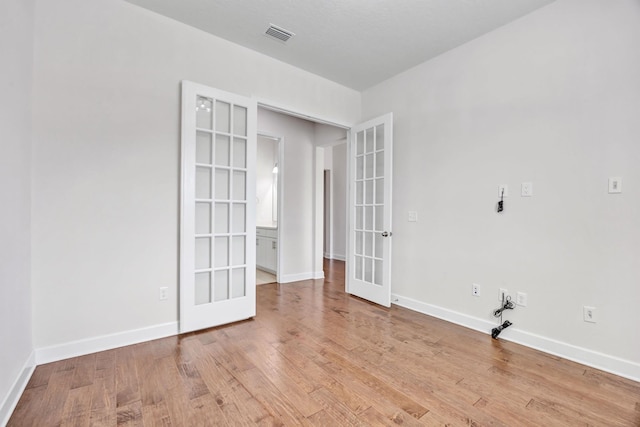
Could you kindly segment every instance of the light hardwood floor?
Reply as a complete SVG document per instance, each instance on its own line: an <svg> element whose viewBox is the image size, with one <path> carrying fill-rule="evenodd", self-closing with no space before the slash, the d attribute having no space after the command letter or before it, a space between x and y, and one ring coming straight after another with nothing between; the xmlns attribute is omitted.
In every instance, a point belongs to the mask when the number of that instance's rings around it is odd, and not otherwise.
<svg viewBox="0 0 640 427"><path fill-rule="evenodd" d="M344 263L335 260L326 265L328 279L283 285L272 284L257 287L258 310L256 319L194 333L173 337L38 366L11 419L8 426L115 426L301 425L336 426L350 425L555 426L640 426L640 384L508 342L493 340L486 335L398 307L382 308L344 294Z"/></svg>

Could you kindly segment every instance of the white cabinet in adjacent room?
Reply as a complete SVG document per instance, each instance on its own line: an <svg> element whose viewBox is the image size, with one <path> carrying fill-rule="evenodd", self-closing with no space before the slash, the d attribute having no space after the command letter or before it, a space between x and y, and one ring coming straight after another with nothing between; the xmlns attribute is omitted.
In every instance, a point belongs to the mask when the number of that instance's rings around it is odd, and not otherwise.
<svg viewBox="0 0 640 427"><path fill-rule="evenodd" d="M260 269L275 274L277 270L277 228L267 227L256 227L256 266Z"/></svg>

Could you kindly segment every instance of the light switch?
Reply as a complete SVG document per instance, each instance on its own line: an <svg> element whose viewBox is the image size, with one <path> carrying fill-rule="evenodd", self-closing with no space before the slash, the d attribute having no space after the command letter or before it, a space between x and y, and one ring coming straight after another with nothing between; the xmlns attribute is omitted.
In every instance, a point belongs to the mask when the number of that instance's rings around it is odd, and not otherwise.
<svg viewBox="0 0 640 427"><path fill-rule="evenodd" d="M521 185L521 196L524 197L531 197L533 194L533 187L531 182L523 182Z"/></svg>
<svg viewBox="0 0 640 427"><path fill-rule="evenodd" d="M411 222L417 222L418 220L418 212L416 211L409 211L408 214L408 221Z"/></svg>
<svg viewBox="0 0 640 427"><path fill-rule="evenodd" d="M610 177L608 182L609 186L609 188L608 192L611 193L621 193L622 191L622 178L620 177Z"/></svg>

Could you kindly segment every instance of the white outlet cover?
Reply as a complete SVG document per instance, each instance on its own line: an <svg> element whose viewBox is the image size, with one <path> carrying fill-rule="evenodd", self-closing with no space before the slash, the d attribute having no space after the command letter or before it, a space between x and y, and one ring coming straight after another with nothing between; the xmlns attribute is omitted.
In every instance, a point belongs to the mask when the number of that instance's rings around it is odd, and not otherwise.
<svg viewBox="0 0 640 427"><path fill-rule="evenodd" d="M584 306L583 309L583 317L585 322L594 323L598 322L597 321L597 309L594 307L588 306Z"/></svg>
<svg viewBox="0 0 640 427"><path fill-rule="evenodd" d="M531 182L523 182L521 185L521 196L524 197L531 197L533 194L533 186Z"/></svg>
<svg viewBox="0 0 640 427"><path fill-rule="evenodd" d="M472 284L472 295L478 297L480 296L481 292L481 288L479 284Z"/></svg>
<svg viewBox="0 0 640 427"><path fill-rule="evenodd" d="M519 306L526 307L528 302L528 298L526 293L520 292L519 291L516 295L516 304Z"/></svg>
<svg viewBox="0 0 640 427"><path fill-rule="evenodd" d="M499 291L498 300L501 304L502 302L502 296L504 293L505 297L505 301L506 303L506 298L509 294L508 290L504 288L500 288Z"/></svg>
<svg viewBox="0 0 640 427"><path fill-rule="evenodd" d="M411 222L417 222L418 220L418 212L416 211L408 211L408 221Z"/></svg>
<svg viewBox="0 0 640 427"><path fill-rule="evenodd" d="M611 194L622 193L622 177L610 177L608 181L608 192Z"/></svg>

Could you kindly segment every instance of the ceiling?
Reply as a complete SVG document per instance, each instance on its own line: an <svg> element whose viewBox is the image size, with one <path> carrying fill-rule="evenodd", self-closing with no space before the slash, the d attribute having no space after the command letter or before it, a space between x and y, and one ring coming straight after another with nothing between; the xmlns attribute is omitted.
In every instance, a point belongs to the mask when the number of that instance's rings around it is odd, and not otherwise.
<svg viewBox="0 0 640 427"><path fill-rule="evenodd" d="M126 0L132 3L321 76L359 91L367 88L548 4L555 0L179 0ZM287 43L277 41L263 35L271 23L296 34Z"/></svg>

